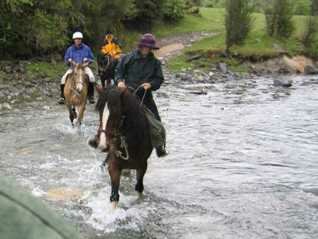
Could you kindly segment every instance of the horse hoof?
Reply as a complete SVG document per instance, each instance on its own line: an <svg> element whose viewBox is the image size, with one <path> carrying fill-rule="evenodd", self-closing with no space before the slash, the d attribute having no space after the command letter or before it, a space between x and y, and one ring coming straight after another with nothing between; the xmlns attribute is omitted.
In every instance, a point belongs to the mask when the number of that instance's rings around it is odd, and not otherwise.
<svg viewBox="0 0 318 239"><path fill-rule="evenodd" d="M139 200L143 200L144 198L144 194L142 193L138 193L138 198Z"/></svg>
<svg viewBox="0 0 318 239"><path fill-rule="evenodd" d="M112 207L114 210L118 208L118 202L112 202Z"/></svg>

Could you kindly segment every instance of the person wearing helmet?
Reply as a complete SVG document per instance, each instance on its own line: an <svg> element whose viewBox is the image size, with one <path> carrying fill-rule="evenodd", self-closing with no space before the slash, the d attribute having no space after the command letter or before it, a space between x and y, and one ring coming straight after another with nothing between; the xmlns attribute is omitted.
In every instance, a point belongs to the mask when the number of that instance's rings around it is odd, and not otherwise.
<svg viewBox="0 0 318 239"><path fill-rule="evenodd" d="M61 97L59 101L57 102L60 104L64 104L64 88L66 80L68 76L68 75L72 73L72 70L71 65L74 63L79 64L88 63L92 63L94 60L94 56L92 51L91 48L82 42L83 38L83 34L80 32L76 32L73 34L73 38L74 44L68 48L65 54L64 59L65 63L70 67L64 75L61 80L61 88L60 86L61 93ZM94 93L95 77L92 71L89 67L85 67L85 72L89 78L88 97L90 103L93 104L95 103L94 97Z"/></svg>
<svg viewBox="0 0 318 239"><path fill-rule="evenodd" d="M156 38L151 34L149 33L142 36L138 44L137 49L123 57L120 61L116 69L115 77L115 81L117 85L120 89L126 89L127 87L134 90L140 99L144 98L143 103L154 115L157 120L161 121L157 107L155 102L153 98L152 91L155 91L159 89L164 81L164 76L163 76L161 63L155 56L153 52L154 50L158 50L159 48L156 44ZM160 158L167 155L165 148L165 141L162 146L156 148L157 154Z"/></svg>

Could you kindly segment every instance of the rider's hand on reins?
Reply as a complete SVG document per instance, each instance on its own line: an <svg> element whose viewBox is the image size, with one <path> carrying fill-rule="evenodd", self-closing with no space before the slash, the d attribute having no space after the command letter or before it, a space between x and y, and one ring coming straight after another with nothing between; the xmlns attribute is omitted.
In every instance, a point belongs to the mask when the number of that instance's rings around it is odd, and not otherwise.
<svg viewBox="0 0 318 239"><path fill-rule="evenodd" d="M124 90L128 87L126 85L123 81L119 81L118 85L117 85L120 90Z"/></svg>
<svg viewBox="0 0 318 239"><path fill-rule="evenodd" d="M141 87L143 87L145 91L150 90L152 86L151 85L150 83L145 83L141 85L143 86Z"/></svg>

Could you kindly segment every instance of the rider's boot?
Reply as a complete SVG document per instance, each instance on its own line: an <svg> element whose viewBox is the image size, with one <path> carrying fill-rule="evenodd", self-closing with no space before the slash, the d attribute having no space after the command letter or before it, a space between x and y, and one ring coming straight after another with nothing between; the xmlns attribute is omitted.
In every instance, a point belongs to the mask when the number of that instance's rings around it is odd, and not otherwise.
<svg viewBox="0 0 318 239"><path fill-rule="evenodd" d="M156 152L158 157L164 157L168 155L168 154L164 146L160 146L156 148Z"/></svg>
<svg viewBox="0 0 318 239"><path fill-rule="evenodd" d="M66 85L62 84L60 86L60 99L58 100L58 104L64 104L65 103L64 88L64 86Z"/></svg>
<svg viewBox="0 0 318 239"><path fill-rule="evenodd" d="M94 104L95 102L94 95L94 91L95 83L93 83L89 82L88 89L88 100L90 104Z"/></svg>

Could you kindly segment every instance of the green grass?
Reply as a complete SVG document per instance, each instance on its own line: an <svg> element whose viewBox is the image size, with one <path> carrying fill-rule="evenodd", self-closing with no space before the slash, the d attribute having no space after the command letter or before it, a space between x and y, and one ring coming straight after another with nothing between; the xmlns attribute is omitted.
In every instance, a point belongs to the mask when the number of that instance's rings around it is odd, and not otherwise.
<svg viewBox="0 0 318 239"><path fill-rule="evenodd" d="M201 8L200 12L201 16L186 15L182 20L175 24L166 24L160 23L156 24L153 30L157 37L165 37L184 33L195 32L203 32L201 31L210 32L219 32L224 30L223 18L224 14L224 9L218 8Z"/></svg>
<svg viewBox="0 0 318 239"><path fill-rule="evenodd" d="M50 78L57 78L66 71L66 67L63 62L56 63L52 63L41 61L37 61L35 62L31 62L26 65L26 67L27 75L31 76L38 75L44 76Z"/></svg>
<svg viewBox="0 0 318 239"><path fill-rule="evenodd" d="M224 31L224 25L222 20L224 13L224 9L213 8L202 8L199 16L187 15L182 19L178 22L174 24L169 24L161 21L154 24L152 31L158 39L159 38L168 37L187 33L196 32L219 32ZM139 37L140 37L141 33L135 31L129 30L125 30L119 37L124 43L124 51L129 51L135 47Z"/></svg>
<svg viewBox="0 0 318 239"><path fill-rule="evenodd" d="M231 51L243 58L258 58L262 59L275 57L284 52L290 55L300 54L303 51L303 47L299 40L303 32L306 21L304 16L294 16L295 30L293 36L289 39L275 39L270 37L266 34L265 23L265 18L263 14L259 13L253 14L254 20L252 29L244 44L240 46L236 46L232 47ZM220 9L211 9L205 8L201 10L204 12L204 21L200 23L203 27L210 23L212 31L220 33L216 36L203 39L195 43L190 47L185 49L182 55L171 59L168 63L169 68L174 71L179 70L184 68L195 67L193 63L187 61L186 54L197 51L205 51L224 50L225 48L224 10ZM213 62L221 59L209 59Z"/></svg>

